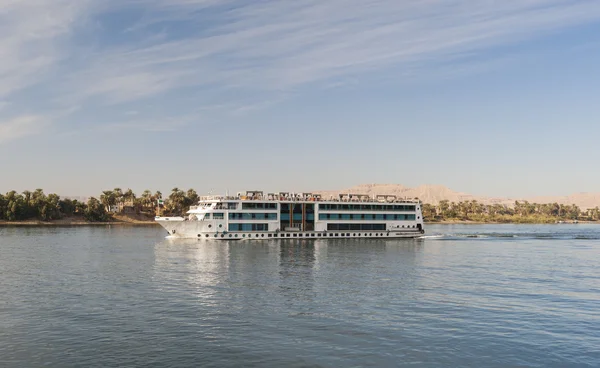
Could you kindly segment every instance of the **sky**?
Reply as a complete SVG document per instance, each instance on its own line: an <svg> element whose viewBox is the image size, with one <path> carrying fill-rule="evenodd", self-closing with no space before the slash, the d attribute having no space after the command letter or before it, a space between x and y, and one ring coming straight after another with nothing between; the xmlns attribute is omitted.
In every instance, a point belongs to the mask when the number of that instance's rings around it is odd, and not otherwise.
<svg viewBox="0 0 600 368"><path fill-rule="evenodd" d="M335 190L366 183L438 184L476 195L504 196L565 195L577 192L600 192L600 0L287 0L0 0L0 192L40 188L66 196L89 196L115 187L168 192L174 187L196 189L199 193L252 190L289 191Z"/></svg>

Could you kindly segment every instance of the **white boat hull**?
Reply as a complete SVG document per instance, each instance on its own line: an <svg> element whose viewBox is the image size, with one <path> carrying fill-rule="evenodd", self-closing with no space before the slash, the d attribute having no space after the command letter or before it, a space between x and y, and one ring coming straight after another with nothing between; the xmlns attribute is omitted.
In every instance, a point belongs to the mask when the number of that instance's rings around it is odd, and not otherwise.
<svg viewBox="0 0 600 368"><path fill-rule="evenodd" d="M424 231L416 229L408 229L403 231L395 230L383 231L385 230L373 231L276 231L247 232L207 231L206 224L200 221L188 221L180 217L178 218L164 218L155 220L167 231L169 237L173 238L177 238L209 240L254 240L277 239L301 239L368 238L417 238L423 236Z"/></svg>
<svg viewBox="0 0 600 368"><path fill-rule="evenodd" d="M417 200L398 200L396 196L380 195L372 198L366 195L356 194L340 195L338 200L322 200L319 195L282 193L265 195L257 191L249 191L244 195L239 194L235 197L212 196L201 197L197 206L192 206L187 212L187 217L157 217L156 221L167 230L169 236L173 238L188 238L214 240L309 239L342 238L415 238L423 235L422 203Z"/></svg>

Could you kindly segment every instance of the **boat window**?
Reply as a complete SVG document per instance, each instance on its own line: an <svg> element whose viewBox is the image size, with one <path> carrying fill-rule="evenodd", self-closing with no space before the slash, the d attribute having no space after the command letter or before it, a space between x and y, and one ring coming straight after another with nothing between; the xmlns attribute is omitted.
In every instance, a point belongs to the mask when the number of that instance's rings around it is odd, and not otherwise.
<svg viewBox="0 0 600 368"><path fill-rule="evenodd" d="M266 203L246 202L242 202L242 209L246 210L247 209L266 209L275 210L279 207L277 207L277 203Z"/></svg>
<svg viewBox="0 0 600 368"><path fill-rule="evenodd" d="M277 213L229 213L228 218L231 220L249 220L254 219L265 220L263 219L272 220L277 220ZM283 218L282 216L282 220L284 220Z"/></svg>
<svg viewBox="0 0 600 368"><path fill-rule="evenodd" d="M416 215L412 214L319 214L319 220L323 221L330 220L377 220L379 221L386 220L413 221L417 219ZM283 215L282 218L283 221Z"/></svg>
<svg viewBox="0 0 600 368"><path fill-rule="evenodd" d="M229 232L230 231L268 231L268 224L266 223L254 223L244 224L234 223L230 223L228 227Z"/></svg>

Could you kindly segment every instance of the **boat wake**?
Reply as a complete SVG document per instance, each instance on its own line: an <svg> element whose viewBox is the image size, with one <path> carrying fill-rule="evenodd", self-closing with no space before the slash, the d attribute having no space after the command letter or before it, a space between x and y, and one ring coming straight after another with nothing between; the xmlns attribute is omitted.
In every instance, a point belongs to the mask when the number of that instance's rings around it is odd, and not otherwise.
<svg viewBox="0 0 600 368"><path fill-rule="evenodd" d="M523 240L527 239L538 240L600 240L600 234L594 233L589 234L575 233L456 233L452 234L435 234L422 236L417 239L432 240L478 240L482 239L493 240L507 240L514 239Z"/></svg>
<svg viewBox="0 0 600 368"><path fill-rule="evenodd" d="M439 239L444 237L445 236L441 234L439 235L427 235L418 237L417 239Z"/></svg>

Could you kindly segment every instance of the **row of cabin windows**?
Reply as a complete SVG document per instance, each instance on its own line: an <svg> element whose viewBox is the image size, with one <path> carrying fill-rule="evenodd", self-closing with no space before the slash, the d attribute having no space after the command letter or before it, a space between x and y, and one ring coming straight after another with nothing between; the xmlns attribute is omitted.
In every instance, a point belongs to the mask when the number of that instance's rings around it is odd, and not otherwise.
<svg viewBox="0 0 600 368"><path fill-rule="evenodd" d="M340 237L348 237L373 236L377 237L390 236L389 230L387 233L352 233L309 233L305 234L301 233L293 233L267 234L267 238L277 238L304 237L308 238L323 237ZM227 234L227 237L230 238L237 238L241 236L243 238L252 238L253 234ZM254 234L255 238L265 238L265 234ZM222 238L226 238L226 234L220 234L221 239ZM216 234L213 236L218 239L219 234ZM206 239L211 235L205 234ZM201 237L201 234L198 234L198 237Z"/></svg>
<svg viewBox="0 0 600 368"><path fill-rule="evenodd" d="M229 219L232 220L251 220L255 219L264 220L277 220L277 213L229 213Z"/></svg>
<svg viewBox="0 0 600 368"><path fill-rule="evenodd" d="M281 203L281 211L284 212L288 212L291 210L294 212L300 212L304 211L308 213L313 213L314 211L314 204L288 203Z"/></svg>
<svg viewBox="0 0 600 368"><path fill-rule="evenodd" d="M200 203L199 205L200 207L204 207L208 206L212 208L220 210L235 210L239 207L237 202L219 202L214 205L214 207L212 207L212 204Z"/></svg>
<svg viewBox="0 0 600 368"><path fill-rule="evenodd" d="M280 217L282 222L283 221L289 221L290 219L290 214L288 213L281 213ZM303 221L302 220L302 213L294 213L292 214L293 220ZM314 213L307 213L304 218L308 221L313 221L315 217L314 218Z"/></svg>
<svg viewBox="0 0 600 368"><path fill-rule="evenodd" d="M278 203L265 203L247 202L243 202L242 204L242 208L243 210L250 209L259 209L276 210L278 209L277 204Z"/></svg>
<svg viewBox="0 0 600 368"><path fill-rule="evenodd" d="M319 220L390 220L413 221L416 219L416 215L412 214L319 214Z"/></svg>
<svg viewBox="0 0 600 368"><path fill-rule="evenodd" d="M327 231L344 230L352 230L367 231L376 230L374 231L381 230L386 230L386 224L327 224Z"/></svg>
<svg viewBox="0 0 600 368"><path fill-rule="evenodd" d="M376 211L408 211L413 212L417 209L415 205L389 205L367 204L338 204L327 203L323 204L319 204L319 210L335 210Z"/></svg>
<svg viewBox="0 0 600 368"><path fill-rule="evenodd" d="M232 220L238 219L241 220L262 219L271 220L277 220L277 213L229 213L228 217ZM214 213L206 213L204 219L206 220L210 220L212 214L212 219L218 220L219 219L224 219L224 213L216 212ZM290 221L290 213L281 213L281 221ZM310 221L314 221L314 213L305 213L305 220ZM301 221L303 220L301 212L300 214L293 213L293 220L297 220Z"/></svg>
<svg viewBox="0 0 600 368"><path fill-rule="evenodd" d="M229 231L268 231L268 224L229 224Z"/></svg>

